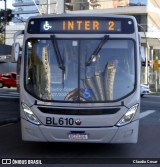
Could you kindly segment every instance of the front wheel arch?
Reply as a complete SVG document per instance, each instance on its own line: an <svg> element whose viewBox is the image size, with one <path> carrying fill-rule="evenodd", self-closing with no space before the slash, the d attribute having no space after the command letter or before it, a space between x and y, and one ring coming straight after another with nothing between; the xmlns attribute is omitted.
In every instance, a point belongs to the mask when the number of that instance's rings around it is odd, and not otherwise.
<svg viewBox="0 0 160 167"><path fill-rule="evenodd" d="M3 88L4 85L3 82L0 81L0 88Z"/></svg>

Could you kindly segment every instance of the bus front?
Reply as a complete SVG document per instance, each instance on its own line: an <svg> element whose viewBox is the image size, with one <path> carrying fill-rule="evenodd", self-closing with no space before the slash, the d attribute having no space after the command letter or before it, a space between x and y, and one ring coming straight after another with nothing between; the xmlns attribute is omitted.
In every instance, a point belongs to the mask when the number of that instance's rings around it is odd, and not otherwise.
<svg viewBox="0 0 160 167"><path fill-rule="evenodd" d="M139 121L140 81L140 66L138 33L136 21L133 17L127 16L103 15L54 15L52 16L42 16L30 18L27 25L24 36L24 45L21 63L20 86L21 116L22 139L28 141L61 142L84 142L107 143L137 143Z"/></svg>

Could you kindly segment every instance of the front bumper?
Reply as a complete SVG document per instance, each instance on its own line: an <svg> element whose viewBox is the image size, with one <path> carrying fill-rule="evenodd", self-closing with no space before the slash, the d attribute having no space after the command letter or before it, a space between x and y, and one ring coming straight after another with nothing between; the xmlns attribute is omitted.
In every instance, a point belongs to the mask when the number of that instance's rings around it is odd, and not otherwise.
<svg viewBox="0 0 160 167"><path fill-rule="evenodd" d="M23 119L21 119L21 121L22 139L25 141L29 141L46 142L75 142L94 143L136 143L138 138L138 134L139 120L133 122L124 126L120 127L112 126L114 127L90 128L83 128L63 127L55 127L45 126L43 125L37 126ZM69 135L71 131L76 131L76 133L80 131L84 131L88 135L88 139L86 140L72 140L68 138L68 134Z"/></svg>

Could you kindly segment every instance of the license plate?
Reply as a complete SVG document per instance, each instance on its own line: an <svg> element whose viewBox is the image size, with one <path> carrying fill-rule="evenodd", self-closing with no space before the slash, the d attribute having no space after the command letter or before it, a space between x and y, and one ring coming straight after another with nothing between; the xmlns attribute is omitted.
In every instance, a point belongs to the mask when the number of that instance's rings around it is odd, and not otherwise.
<svg viewBox="0 0 160 167"><path fill-rule="evenodd" d="M56 117L46 117L46 125L53 126L74 126L75 124L75 120L72 118L68 118L58 117L60 118Z"/></svg>
<svg viewBox="0 0 160 167"><path fill-rule="evenodd" d="M86 134L70 134L68 135L69 139L74 140L88 140L88 135Z"/></svg>

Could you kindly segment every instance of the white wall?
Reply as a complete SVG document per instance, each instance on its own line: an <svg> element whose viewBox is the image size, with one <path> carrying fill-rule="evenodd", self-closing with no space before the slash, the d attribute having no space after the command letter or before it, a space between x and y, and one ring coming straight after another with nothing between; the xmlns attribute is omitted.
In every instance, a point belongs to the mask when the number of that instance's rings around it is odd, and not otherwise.
<svg viewBox="0 0 160 167"><path fill-rule="evenodd" d="M24 24L17 24L13 25L10 25L6 26L6 37L5 44L8 45L12 45L13 43L13 36L16 31L20 30L24 30L25 26ZM21 46L23 42L23 36L20 36L18 37L16 42L19 42Z"/></svg>

